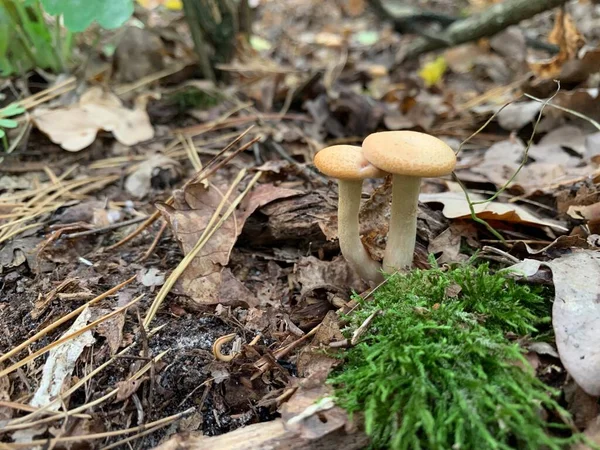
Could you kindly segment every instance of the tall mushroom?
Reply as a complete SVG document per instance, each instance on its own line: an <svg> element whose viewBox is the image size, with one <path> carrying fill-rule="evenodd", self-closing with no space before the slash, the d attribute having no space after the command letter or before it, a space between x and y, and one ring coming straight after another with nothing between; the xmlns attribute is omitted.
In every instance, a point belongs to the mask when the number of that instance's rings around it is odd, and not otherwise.
<svg viewBox="0 0 600 450"><path fill-rule="evenodd" d="M445 143L439 139L427 134L411 131L389 131L371 134L364 141L362 145L365 158L376 167L393 174L392 203L388 237L383 264L384 270L390 272L404 269L412 265L416 236L419 191L422 177L435 177L450 174L456 165L456 157L454 151Z"/></svg>
<svg viewBox="0 0 600 450"><path fill-rule="evenodd" d="M339 192L338 213L338 234L341 251L351 267L365 280L377 283L383 280L380 264L372 259L360 239L359 222L359 212L362 189L364 179L384 177L386 173L370 164L365 158L361 147L346 145L337 145L321 149L314 158L314 163L319 170L326 175L338 179Z"/></svg>

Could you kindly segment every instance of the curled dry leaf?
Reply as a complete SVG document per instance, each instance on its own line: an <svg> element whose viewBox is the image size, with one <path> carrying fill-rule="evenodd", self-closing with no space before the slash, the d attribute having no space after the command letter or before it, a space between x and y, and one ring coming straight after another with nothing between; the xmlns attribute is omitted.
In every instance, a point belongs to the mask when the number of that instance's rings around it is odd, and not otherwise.
<svg viewBox="0 0 600 450"><path fill-rule="evenodd" d="M550 79L559 75L564 64L568 61L575 58L579 49L584 45L584 39L578 30L571 16L562 9L557 12L554 27L548 37L548 42L559 46L559 53L548 60L542 61L533 61L529 62L530 69L540 78L545 79Z"/></svg>
<svg viewBox="0 0 600 450"><path fill-rule="evenodd" d="M555 221L548 219L540 219L523 207L517 205L495 202L496 201L473 205L476 216L485 220L492 220L516 223L521 223L538 226L547 226L558 231L566 232L569 230ZM454 219L459 218L463 219L471 217L471 214L468 202L464 192L442 192L444 193L424 194L420 194L419 200L424 203L440 203L444 205L443 212L444 216L450 219ZM470 193L469 196L472 202L483 200L484 198L476 194Z"/></svg>
<svg viewBox="0 0 600 450"><path fill-rule="evenodd" d="M231 251L247 219L256 209L277 199L299 195L300 191L276 187L272 184L264 184L254 188L242 203L237 213L231 216L214 233L200 252L183 273L176 284L174 291L190 297L198 304L210 305L219 303L230 304L239 303L256 304L256 298L224 267L228 264ZM173 206L162 204L156 205L171 226L174 234L182 247L184 254L188 254L194 247L205 230L228 188L226 185L211 185L207 187L201 183L189 185L184 191L174 192L175 201ZM230 206L226 202L223 212ZM221 285L226 285L227 289L221 289ZM232 288L235 294L231 296Z"/></svg>
<svg viewBox="0 0 600 450"><path fill-rule="evenodd" d="M92 87L85 92L76 104L61 108L51 109L45 106L38 107L32 114L33 120L38 129L48 135L52 141L68 151L79 151L89 146L95 139L98 131L103 130L111 132L118 141L125 145L130 146L150 139L154 136L154 132L145 109L145 102L138 103L134 109L126 108L118 97L111 93L103 91L101 87Z"/></svg>

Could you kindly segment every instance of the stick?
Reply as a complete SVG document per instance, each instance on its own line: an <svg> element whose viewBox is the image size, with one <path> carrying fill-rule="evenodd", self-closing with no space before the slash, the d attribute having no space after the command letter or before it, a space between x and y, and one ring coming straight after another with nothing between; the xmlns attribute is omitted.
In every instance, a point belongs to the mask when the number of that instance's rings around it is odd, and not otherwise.
<svg viewBox="0 0 600 450"><path fill-rule="evenodd" d="M438 34L437 39L433 40L422 37L414 40L403 53L401 60L413 59L424 53L443 48L453 46L483 38L492 36L512 25L517 24L538 14L564 4L567 0L507 0L504 2L496 4L481 13L453 23L443 32Z"/></svg>

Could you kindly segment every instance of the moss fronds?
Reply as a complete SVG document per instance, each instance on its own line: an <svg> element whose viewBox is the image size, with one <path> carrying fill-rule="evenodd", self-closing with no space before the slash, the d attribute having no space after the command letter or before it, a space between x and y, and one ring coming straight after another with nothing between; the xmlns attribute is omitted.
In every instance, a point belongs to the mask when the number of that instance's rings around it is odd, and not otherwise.
<svg viewBox="0 0 600 450"><path fill-rule="evenodd" d="M477 267L463 266L445 272L438 268L394 276L349 318L353 330L376 309L384 312L374 320L361 343L347 352L342 370L332 375L331 382L335 385L338 403L349 411L364 413L367 434L371 435L373 448L446 450L451 449L560 449L580 438L571 434L564 424L546 422L543 417L543 409L564 417L568 416L555 399L557 392L538 380L525 359L518 344L507 339L507 333L520 335L537 333L537 324L548 321L551 304L528 286L521 285L499 274L491 274L487 265Z"/></svg>

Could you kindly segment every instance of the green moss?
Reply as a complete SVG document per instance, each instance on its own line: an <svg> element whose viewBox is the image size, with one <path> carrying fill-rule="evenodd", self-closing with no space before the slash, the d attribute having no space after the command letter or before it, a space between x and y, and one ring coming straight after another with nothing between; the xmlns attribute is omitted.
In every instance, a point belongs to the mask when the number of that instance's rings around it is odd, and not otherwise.
<svg viewBox="0 0 600 450"><path fill-rule="evenodd" d="M330 381L336 388L337 402L351 413L360 412L364 414L366 430L372 439L372 448L447 450L452 449L560 449L581 438L572 436L565 425L547 423L540 414L543 407L559 416L568 416L556 401L557 392L538 380L527 364L519 346L506 336L538 334L538 328L547 327L551 305L537 290L509 279L501 274L491 274L487 265L476 267L465 265L446 271L437 268L393 276L349 317L353 330L375 311L381 310L360 343L346 353L343 368L332 375Z"/></svg>

